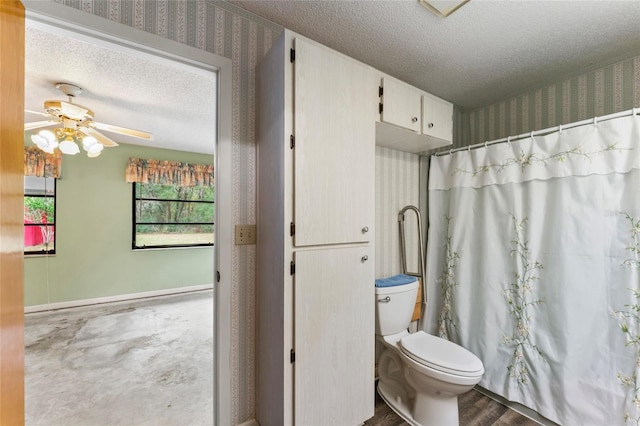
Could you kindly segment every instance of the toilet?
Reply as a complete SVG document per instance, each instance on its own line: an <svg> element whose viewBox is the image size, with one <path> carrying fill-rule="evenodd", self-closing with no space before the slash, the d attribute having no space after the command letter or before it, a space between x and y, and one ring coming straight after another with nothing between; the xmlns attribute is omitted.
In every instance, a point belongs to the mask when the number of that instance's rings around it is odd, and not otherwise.
<svg viewBox="0 0 640 426"><path fill-rule="evenodd" d="M407 279L387 282L381 288L376 281L376 342L382 349L378 362L378 392L387 404L401 417L410 424L424 426L439 425L458 425L458 395L469 391L481 380L484 370L481 360L468 350L447 340L420 331L411 334L407 330L410 324L418 290L418 281L413 277L403 276Z"/></svg>

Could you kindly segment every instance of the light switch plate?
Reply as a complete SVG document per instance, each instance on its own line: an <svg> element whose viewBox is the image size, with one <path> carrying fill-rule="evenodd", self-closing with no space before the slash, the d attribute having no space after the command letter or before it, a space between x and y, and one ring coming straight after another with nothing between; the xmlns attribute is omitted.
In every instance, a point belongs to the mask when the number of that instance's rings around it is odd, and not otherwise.
<svg viewBox="0 0 640 426"><path fill-rule="evenodd" d="M249 245L256 244L256 225L235 225L235 245Z"/></svg>

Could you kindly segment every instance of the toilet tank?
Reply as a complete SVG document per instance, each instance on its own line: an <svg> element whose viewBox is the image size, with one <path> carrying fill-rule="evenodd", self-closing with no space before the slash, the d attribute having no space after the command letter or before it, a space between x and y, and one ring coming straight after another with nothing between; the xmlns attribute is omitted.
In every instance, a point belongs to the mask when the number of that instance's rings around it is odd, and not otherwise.
<svg viewBox="0 0 640 426"><path fill-rule="evenodd" d="M410 323L416 301L418 290L418 282L416 278L414 281L406 284L397 285L386 287L376 287L375 291L376 295L376 325L375 323L376 334L384 336L395 334L407 329Z"/></svg>

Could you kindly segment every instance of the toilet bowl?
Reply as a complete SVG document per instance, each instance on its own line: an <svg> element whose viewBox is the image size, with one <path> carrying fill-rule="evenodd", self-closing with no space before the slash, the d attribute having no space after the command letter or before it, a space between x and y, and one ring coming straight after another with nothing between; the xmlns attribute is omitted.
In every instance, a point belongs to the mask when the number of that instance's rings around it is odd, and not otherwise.
<svg viewBox="0 0 640 426"><path fill-rule="evenodd" d="M383 348L378 363L378 392L385 401L399 416L412 425L458 425L458 395L469 391L481 380L484 370L481 360L468 350L451 342L421 331L411 334L407 331L417 294L417 281L412 281L388 287L376 287L376 339Z"/></svg>

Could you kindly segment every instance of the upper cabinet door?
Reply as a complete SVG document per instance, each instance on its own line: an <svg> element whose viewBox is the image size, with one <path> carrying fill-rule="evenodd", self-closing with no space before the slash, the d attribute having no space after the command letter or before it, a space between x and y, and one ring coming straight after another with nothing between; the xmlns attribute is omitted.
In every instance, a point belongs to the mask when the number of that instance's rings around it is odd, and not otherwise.
<svg viewBox="0 0 640 426"><path fill-rule="evenodd" d="M452 141L453 117L453 105L450 103L434 96L424 94L423 99L422 133L437 138L447 141Z"/></svg>
<svg viewBox="0 0 640 426"><path fill-rule="evenodd" d="M302 38L296 38L294 68L294 127L295 137L294 160L294 216L295 228L294 245L307 246L356 242L369 242L374 224L375 158L375 117L378 94L372 88L376 78L371 69L329 49Z"/></svg>
<svg viewBox="0 0 640 426"><path fill-rule="evenodd" d="M412 131L417 133L420 132L421 102L421 97L422 93L415 88L395 79L387 77L383 77L381 82L382 86L382 93L380 101L382 105L382 110L380 118L382 122L395 125Z"/></svg>

